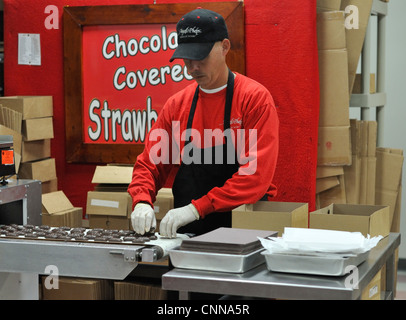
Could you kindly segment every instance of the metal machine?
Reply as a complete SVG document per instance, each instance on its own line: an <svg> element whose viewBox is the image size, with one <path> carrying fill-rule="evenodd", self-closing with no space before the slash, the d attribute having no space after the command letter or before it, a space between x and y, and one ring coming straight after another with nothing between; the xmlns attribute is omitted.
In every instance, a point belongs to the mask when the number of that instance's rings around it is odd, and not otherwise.
<svg viewBox="0 0 406 320"><path fill-rule="evenodd" d="M161 239L158 234L155 240L141 241L137 244L137 240L127 241L123 238L119 241L114 242L93 240L77 240L73 238L67 238L63 240L49 239L43 236L32 238L26 235L14 235L10 236L0 231L0 299L38 299L38 275L51 275L50 270L53 272L52 276L66 276L105 279L123 280L138 266L139 262L153 262L166 256L169 250L180 245L184 236L180 235L174 239Z"/></svg>

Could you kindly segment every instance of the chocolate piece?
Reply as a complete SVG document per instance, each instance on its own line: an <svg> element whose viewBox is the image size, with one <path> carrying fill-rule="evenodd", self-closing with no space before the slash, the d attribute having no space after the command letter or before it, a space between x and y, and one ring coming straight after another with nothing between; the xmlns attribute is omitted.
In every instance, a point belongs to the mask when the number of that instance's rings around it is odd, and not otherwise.
<svg viewBox="0 0 406 320"><path fill-rule="evenodd" d="M95 241L106 241L107 237L105 236L96 236L95 239Z"/></svg>
<svg viewBox="0 0 406 320"><path fill-rule="evenodd" d="M71 233L68 235L72 238L84 237L83 236L85 235L82 233L75 232L77 233Z"/></svg>
<svg viewBox="0 0 406 320"><path fill-rule="evenodd" d="M8 231L7 236L12 237L16 237L17 236L16 232L9 232Z"/></svg>
<svg viewBox="0 0 406 320"><path fill-rule="evenodd" d="M88 240L84 235L83 235L79 236L78 236L73 239L79 241Z"/></svg>
<svg viewBox="0 0 406 320"><path fill-rule="evenodd" d="M45 237L46 233L44 232L37 232L34 234L38 237Z"/></svg>
<svg viewBox="0 0 406 320"><path fill-rule="evenodd" d="M138 237L137 240L139 242L144 242L149 241L149 237L141 236L142 237Z"/></svg>
<svg viewBox="0 0 406 320"><path fill-rule="evenodd" d="M49 233L45 235L45 238L53 239L57 239L58 238L58 234L56 233Z"/></svg>
<svg viewBox="0 0 406 320"><path fill-rule="evenodd" d="M135 241L136 239L136 237L132 236L126 236L128 237L124 237L123 240L124 241Z"/></svg>
<svg viewBox="0 0 406 320"><path fill-rule="evenodd" d="M37 237L36 234L32 233L25 233L25 238L36 238Z"/></svg>
<svg viewBox="0 0 406 320"><path fill-rule="evenodd" d="M135 233L134 231L128 230L121 230L117 233L121 236L127 236L134 235Z"/></svg>
<svg viewBox="0 0 406 320"><path fill-rule="evenodd" d="M70 240L71 238L70 237L66 235L60 234L56 234L58 235L57 238L57 239L66 240Z"/></svg>

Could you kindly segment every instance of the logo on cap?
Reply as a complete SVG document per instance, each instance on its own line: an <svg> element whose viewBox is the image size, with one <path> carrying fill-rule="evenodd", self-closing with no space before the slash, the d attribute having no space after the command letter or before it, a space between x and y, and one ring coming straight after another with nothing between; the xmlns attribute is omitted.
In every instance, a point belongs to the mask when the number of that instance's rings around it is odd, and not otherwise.
<svg viewBox="0 0 406 320"><path fill-rule="evenodd" d="M202 33L202 30L199 28L195 26L193 27L187 27L184 29L180 29L178 33L180 38L193 38L197 36Z"/></svg>

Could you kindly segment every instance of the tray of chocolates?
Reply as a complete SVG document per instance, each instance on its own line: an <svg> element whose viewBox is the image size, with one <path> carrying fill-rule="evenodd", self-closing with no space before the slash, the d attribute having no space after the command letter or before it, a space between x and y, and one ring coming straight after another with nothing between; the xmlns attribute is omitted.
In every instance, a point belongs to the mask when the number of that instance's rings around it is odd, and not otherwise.
<svg viewBox="0 0 406 320"><path fill-rule="evenodd" d="M49 240L63 241L84 242L127 244L143 244L149 242L158 238L153 230L143 235L138 234L132 230L113 230L109 229L76 227L75 228L60 226L62 227L53 227L45 225L33 226L35 225L23 225L12 224L8 225L0 225L0 238L24 239Z"/></svg>

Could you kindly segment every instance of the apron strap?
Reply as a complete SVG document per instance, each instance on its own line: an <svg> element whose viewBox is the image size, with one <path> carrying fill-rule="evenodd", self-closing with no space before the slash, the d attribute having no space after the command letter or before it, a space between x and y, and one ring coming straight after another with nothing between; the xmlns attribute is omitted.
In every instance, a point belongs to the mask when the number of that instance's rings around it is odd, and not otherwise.
<svg viewBox="0 0 406 320"><path fill-rule="evenodd" d="M230 128L230 121L232 105L233 94L234 84L234 76L230 69L229 69L227 85L226 94L225 110L224 119L224 131L226 134L226 130ZM190 142L192 125L197 104L199 93L199 84L195 91L187 123L185 145Z"/></svg>

